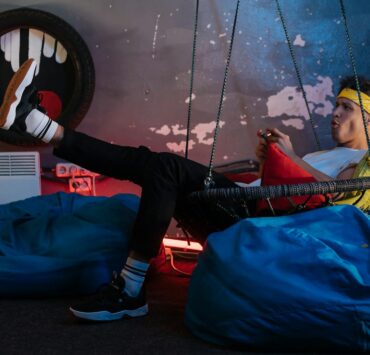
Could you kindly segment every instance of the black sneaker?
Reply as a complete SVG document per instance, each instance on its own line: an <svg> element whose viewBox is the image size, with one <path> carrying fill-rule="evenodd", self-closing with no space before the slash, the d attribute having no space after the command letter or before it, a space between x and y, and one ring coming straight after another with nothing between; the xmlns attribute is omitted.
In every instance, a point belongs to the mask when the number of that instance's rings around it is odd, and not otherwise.
<svg viewBox="0 0 370 355"><path fill-rule="evenodd" d="M15 131L21 133L26 131L26 119L31 111L35 109L45 114L47 114L44 108L40 106L41 97L37 90L36 86L30 85L25 89L20 102L17 107L15 120L13 124L11 125L10 130ZM35 137L38 138L40 137Z"/></svg>
<svg viewBox="0 0 370 355"><path fill-rule="evenodd" d="M27 59L13 76L9 83L5 93L2 105L0 108L0 128L8 130L15 122L19 116L24 116L30 112L31 106L23 104L32 97L33 89L30 90L30 85L34 79L36 67L36 63L34 59Z"/></svg>
<svg viewBox="0 0 370 355"><path fill-rule="evenodd" d="M146 315L148 312L148 306L145 295L145 288L143 287L137 297L131 297L124 292L122 292L125 283L123 277L115 275L109 284L103 285L96 295L94 295L84 303L70 307L70 310L76 317L88 320L97 321L107 321L118 320L126 316L129 317L137 317Z"/></svg>

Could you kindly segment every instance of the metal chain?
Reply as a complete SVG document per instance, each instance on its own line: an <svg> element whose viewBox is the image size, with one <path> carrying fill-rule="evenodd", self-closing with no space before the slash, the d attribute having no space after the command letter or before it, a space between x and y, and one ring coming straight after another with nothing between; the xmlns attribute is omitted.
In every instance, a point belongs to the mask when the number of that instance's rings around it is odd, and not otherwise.
<svg viewBox="0 0 370 355"><path fill-rule="evenodd" d="M304 89L301 76L298 67L293 48L289 37L287 28L286 24L280 5L279 0L275 0L276 2L278 12L283 28L289 49L290 54L292 59L296 74L302 94L306 107L309 116L309 120L313 131L314 136L318 150L321 150L321 145L317 134L316 129L311 113L307 99L305 90Z"/></svg>
<svg viewBox="0 0 370 355"><path fill-rule="evenodd" d="M341 14L343 19L345 30L347 45L351 63L356 85L357 94L359 99L364 127L368 146L369 155L370 157L370 139L368 130L367 125L367 121L365 112L361 96L361 91L357 72L355 60L350 36L347 22L347 18L343 0L339 0L340 4Z"/></svg>
<svg viewBox="0 0 370 355"><path fill-rule="evenodd" d="M188 157L188 150L190 134L190 126L192 107L193 84L194 80L195 63L196 59L196 50L197 36L198 26L199 4L199 0L197 0L196 3L195 23L194 26L193 44L192 53L192 64L191 71L190 86L189 103L188 107L187 124L187 132L186 141L185 156L186 160Z"/></svg>
<svg viewBox="0 0 370 355"><path fill-rule="evenodd" d="M224 99L228 74L231 58L233 45L235 36L235 31L236 27L239 8L240 0L237 1L232 31L231 38L226 64L223 83L218 110L214 135L210 160L209 167L208 175L204 181L205 189L208 189L213 183L212 173L214 162L215 151L219 130L219 125L223 107L223 103Z"/></svg>

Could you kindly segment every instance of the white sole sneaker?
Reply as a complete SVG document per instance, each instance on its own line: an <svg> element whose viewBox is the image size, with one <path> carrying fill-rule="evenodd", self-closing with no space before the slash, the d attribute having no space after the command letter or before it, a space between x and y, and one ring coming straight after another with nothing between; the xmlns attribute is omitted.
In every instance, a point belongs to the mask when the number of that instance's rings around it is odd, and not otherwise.
<svg viewBox="0 0 370 355"><path fill-rule="evenodd" d="M3 103L0 109L0 128L8 130L14 122L16 117L16 111L17 107L21 100L23 93L27 86L31 84L34 77L35 72L36 68L36 61L31 58L24 62L18 70L13 76L9 84L5 93Z"/></svg>
<svg viewBox="0 0 370 355"><path fill-rule="evenodd" d="M145 305L136 309L130 310L125 310L113 313L108 311L88 312L83 312L75 310L71 307L70 310L76 317L88 320L97 321L110 321L117 320L121 319L126 316L131 318L136 317L145 316L148 312L148 304Z"/></svg>

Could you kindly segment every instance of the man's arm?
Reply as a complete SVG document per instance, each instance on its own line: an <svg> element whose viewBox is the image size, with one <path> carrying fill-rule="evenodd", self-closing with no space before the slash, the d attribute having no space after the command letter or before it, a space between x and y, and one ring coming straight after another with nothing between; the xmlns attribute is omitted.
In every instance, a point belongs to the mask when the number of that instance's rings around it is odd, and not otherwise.
<svg viewBox="0 0 370 355"><path fill-rule="evenodd" d="M273 142L287 155L298 165L309 173L318 181L326 181L333 180L333 178L314 168L297 155L294 150L289 136L283 133L279 129L273 128L268 130L271 134L268 139ZM263 139L260 139L260 142L256 150L256 154L260 161L262 165L266 156L267 144L263 143ZM351 165L341 172L335 179L347 179L351 178L355 170L355 166ZM258 134L260 137L260 130Z"/></svg>
<svg viewBox="0 0 370 355"><path fill-rule="evenodd" d="M340 180L345 179L350 179L352 178L357 166L357 164L352 164L348 166L345 169L340 172L336 178L336 179Z"/></svg>

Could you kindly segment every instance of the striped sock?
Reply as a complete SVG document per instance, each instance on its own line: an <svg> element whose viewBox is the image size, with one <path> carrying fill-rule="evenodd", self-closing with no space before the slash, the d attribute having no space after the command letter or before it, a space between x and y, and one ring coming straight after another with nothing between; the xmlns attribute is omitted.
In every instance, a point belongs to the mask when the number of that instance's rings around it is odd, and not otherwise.
<svg viewBox="0 0 370 355"><path fill-rule="evenodd" d="M58 128L58 124L54 121L50 119L47 115L41 112L34 108L29 114L25 120L26 126L26 131L34 137L40 139L48 144L50 142Z"/></svg>
<svg viewBox="0 0 370 355"><path fill-rule="evenodd" d="M139 293L144 282L147 270L148 270L149 264L144 262L139 261L130 257L128 257L125 265L121 272L121 276L125 281L125 287L123 291L127 293L130 297L136 297Z"/></svg>

